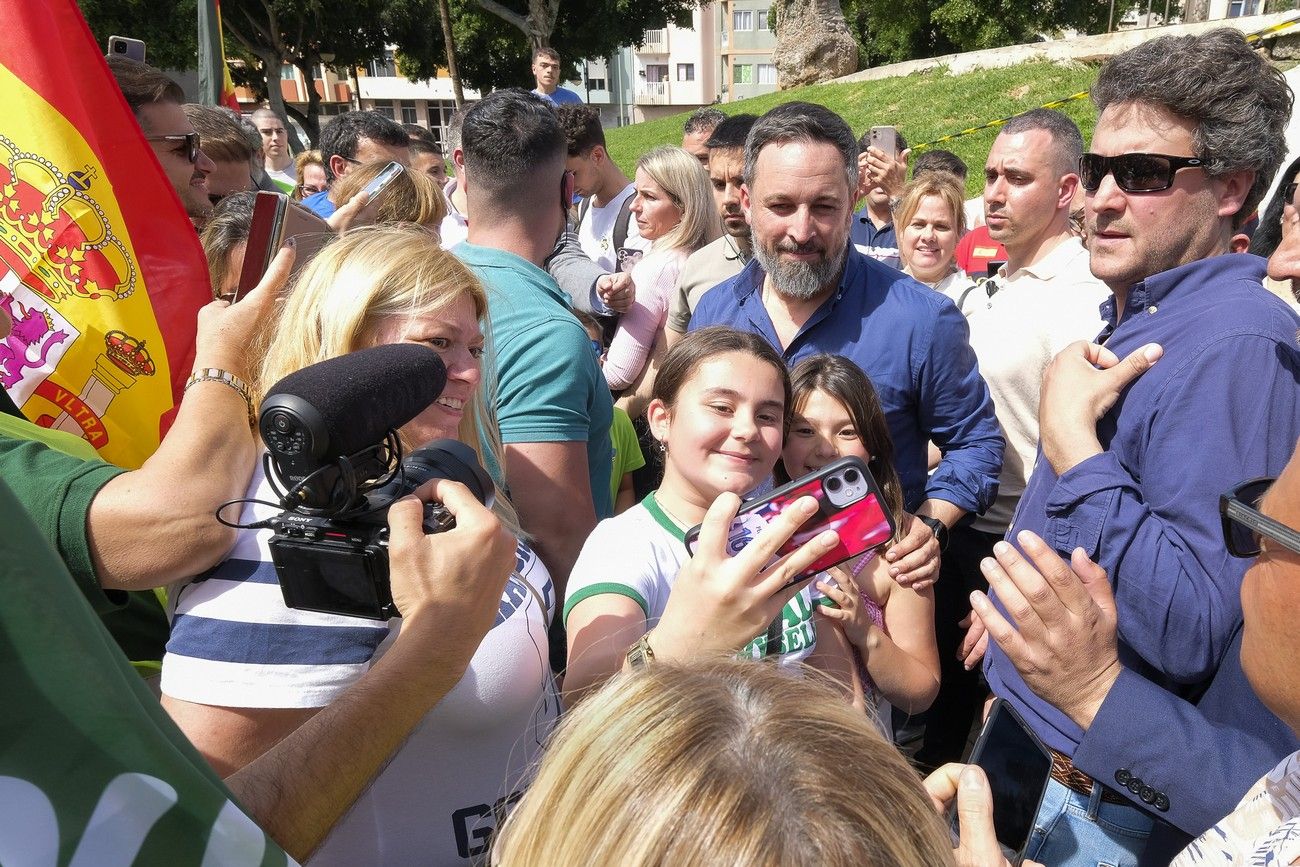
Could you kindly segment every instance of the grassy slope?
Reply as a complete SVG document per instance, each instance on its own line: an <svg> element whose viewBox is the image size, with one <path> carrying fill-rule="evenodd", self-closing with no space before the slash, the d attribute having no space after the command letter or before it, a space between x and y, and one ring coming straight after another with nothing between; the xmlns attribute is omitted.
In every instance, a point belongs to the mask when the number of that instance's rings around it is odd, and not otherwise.
<svg viewBox="0 0 1300 867"><path fill-rule="evenodd" d="M729 114L748 112L760 114L780 103L796 100L820 103L840 114L859 135L873 125L896 125L910 144L925 142L1089 89L1097 74L1096 66L1060 66L1047 63L1031 63L1013 67L951 76L940 70L878 81L810 86L718 106ZM680 143L685 114L606 131L611 154L630 176L637 157L655 145ZM982 168L996 130L986 130L939 145L959 155L969 165L968 195L974 195L983 189ZM1086 143L1091 136L1096 114L1089 99L1070 101L1061 109L1079 124Z"/></svg>

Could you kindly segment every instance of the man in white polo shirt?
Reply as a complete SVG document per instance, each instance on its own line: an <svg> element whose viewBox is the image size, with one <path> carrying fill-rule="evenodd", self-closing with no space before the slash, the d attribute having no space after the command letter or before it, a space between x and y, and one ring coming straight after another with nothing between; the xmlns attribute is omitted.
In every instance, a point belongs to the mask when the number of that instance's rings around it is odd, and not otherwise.
<svg viewBox="0 0 1300 867"><path fill-rule="evenodd" d="M1111 291L1089 271L1089 253L1071 229L1069 217L1083 144L1079 128L1064 113L1038 108L1007 121L992 147L985 166L984 208L989 235L1007 248L1007 262L992 279L971 289L959 305L967 316L971 344L989 388L1006 445L997 498L986 513L952 529L936 587L936 628L941 660L941 690L926 723L925 743L917 759L935 765L960 760L970 726L985 696L976 671L968 671L954 655L964 633L956 624L969 613L969 591L986 586L979 564L1006 532L1035 460L1039 438L1038 411L1042 374L1055 355L1072 341L1094 339L1104 326L1099 307Z"/></svg>

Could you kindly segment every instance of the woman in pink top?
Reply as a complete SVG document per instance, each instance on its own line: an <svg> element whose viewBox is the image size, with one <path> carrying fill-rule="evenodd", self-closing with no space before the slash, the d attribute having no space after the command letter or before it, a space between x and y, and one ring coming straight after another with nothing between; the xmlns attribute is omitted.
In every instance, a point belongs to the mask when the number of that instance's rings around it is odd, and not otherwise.
<svg viewBox="0 0 1300 867"><path fill-rule="evenodd" d="M706 174L698 161L681 148L665 146L651 150L638 161L635 176L635 196L631 208L642 238L652 242L650 249L633 268L631 274L636 290L636 301L623 316L608 350L603 370L609 386L616 391L629 387L641 373L657 340L661 339L671 299L677 288L680 273L688 255L718 237L720 227Z"/></svg>

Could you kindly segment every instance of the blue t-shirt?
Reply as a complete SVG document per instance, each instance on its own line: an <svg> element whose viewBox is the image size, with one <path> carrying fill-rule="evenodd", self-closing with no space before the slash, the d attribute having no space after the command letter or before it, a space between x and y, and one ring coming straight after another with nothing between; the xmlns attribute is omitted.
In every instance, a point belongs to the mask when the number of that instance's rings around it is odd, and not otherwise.
<svg viewBox="0 0 1300 867"><path fill-rule="evenodd" d="M335 204L329 198L329 190L324 190L308 197L302 200L301 204L308 208L326 220L333 215L337 209Z"/></svg>
<svg viewBox="0 0 1300 867"><path fill-rule="evenodd" d="M763 271L755 259L740 273L705 293L690 321L690 331L712 325L722 325L761 335L780 351L789 366L818 352L844 355L860 367L870 378L879 395L893 441L896 467L903 487L906 508L913 511L926 498L942 499L970 512L982 512L995 497L1004 448L988 388L979 373L965 320L949 299L897 271L862 255L850 243L840 286L805 323L788 346L782 346L762 301ZM934 442L944 454L938 468L927 478L927 442Z"/></svg>
<svg viewBox="0 0 1300 867"><path fill-rule="evenodd" d="M547 94L538 89L534 89L532 92L537 95L557 106L568 104L583 104L582 98L575 92L562 87L558 87L553 93Z"/></svg>
<svg viewBox="0 0 1300 867"><path fill-rule="evenodd" d="M591 491L597 517L611 516L610 479L613 455L610 435L613 407L610 392L592 349L589 336L571 312L568 298L546 272L515 254L462 242L452 250L476 275L487 289L496 390L496 414L503 443L558 442L583 442L586 446ZM500 481L504 475L499 467L488 467Z"/></svg>
<svg viewBox="0 0 1300 867"><path fill-rule="evenodd" d="M866 207L854 214L850 231L850 239L860 252L864 255L897 269L902 268L895 226L891 221L878 229L870 218Z"/></svg>

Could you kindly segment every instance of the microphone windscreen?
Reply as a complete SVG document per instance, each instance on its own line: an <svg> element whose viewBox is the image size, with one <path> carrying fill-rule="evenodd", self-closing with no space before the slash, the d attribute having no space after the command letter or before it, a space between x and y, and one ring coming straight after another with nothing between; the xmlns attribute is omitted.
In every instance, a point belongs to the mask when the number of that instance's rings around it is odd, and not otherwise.
<svg viewBox="0 0 1300 867"><path fill-rule="evenodd" d="M351 454L380 443L388 430L401 427L431 405L441 394L446 383L446 369L438 353L428 346L411 343L397 343L368 348L317 363L285 376L267 392L266 399L278 395L293 395L319 412L327 436L326 459Z"/></svg>

